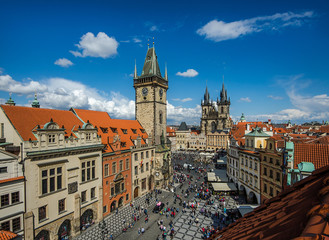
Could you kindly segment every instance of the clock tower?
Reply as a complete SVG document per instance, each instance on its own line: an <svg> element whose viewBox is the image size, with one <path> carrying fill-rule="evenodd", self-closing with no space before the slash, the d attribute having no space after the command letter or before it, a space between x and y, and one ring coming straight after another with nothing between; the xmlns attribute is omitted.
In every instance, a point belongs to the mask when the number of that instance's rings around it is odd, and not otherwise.
<svg viewBox="0 0 329 240"><path fill-rule="evenodd" d="M156 55L154 44L152 48L148 48L142 72L140 76L137 75L137 69L135 64L134 78L135 98L135 114L136 120L138 120L145 129L151 139L153 144L157 146L161 144L161 140L166 138L167 105L166 100L166 96L168 88L168 84L167 69L165 69L165 76L162 77Z"/></svg>

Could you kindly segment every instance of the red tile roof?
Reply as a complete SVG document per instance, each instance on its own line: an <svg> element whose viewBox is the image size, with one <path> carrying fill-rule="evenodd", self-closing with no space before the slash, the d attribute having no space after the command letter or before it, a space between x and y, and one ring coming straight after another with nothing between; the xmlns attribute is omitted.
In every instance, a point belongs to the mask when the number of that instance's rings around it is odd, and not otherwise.
<svg viewBox="0 0 329 240"><path fill-rule="evenodd" d="M119 150L125 150L130 149L130 147L134 145L132 140L136 140L138 136L142 136L142 144L146 144L145 140L149 137L141 125L137 120L133 120L111 119L107 112L78 109L72 109L72 111L76 113L79 118L85 122L88 120L93 125L98 128L98 135L101 135L102 143L107 146L105 152L111 152L116 151L114 144L114 136L119 135L120 137L121 143L125 143L125 146L121 145ZM112 131L116 130L117 132ZM126 133L125 135L124 130Z"/></svg>
<svg viewBox="0 0 329 240"><path fill-rule="evenodd" d="M209 239L230 240L252 239L285 240L292 239L296 240L309 239L326 239L329 232L329 226L327 218L329 211L329 165L320 169L316 170L308 177L287 188L277 196L266 201L252 212L245 215L227 227L219 231Z"/></svg>
<svg viewBox="0 0 329 240"><path fill-rule="evenodd" d="M18 176L20 177L11 178L0 180L0 184L3 183L10 182L18 180L24 179L24 176Z"/></svg>
<svg viewBox="0 0 329 240"><path fill-rule="evenodd" d="M9 231L4 230L0 230L0 240L9 240L13 239L18 236L18 235Z"/></svg>
<svg viewBox="0 0 329 240"><path fill-rule="evenodd" d="M321 167L329 165L329 145L327 144L315 144L299 143L295 143L294 146L294 168L297 168L297 165L302 162L312 162L314 165L315 169L321 168Z"/></svg>
<svg viewBox="0 0 329 240"><path fill-rule="evenodd" d="M170 137L175 137L176 135L175 129L171 128L173 127L167 126L166 128L167 136Z"/></svg>
<svg viewBox="0 0 329 240"><path fill-rule="evenodd" d="M71 111L50 109L39 108L25 107L17 106L1 105L2 109L9 119L17 131L24 141L33 140L37 140L32 132L38 125L42 126L51 121L51 119L61 127L64 126L67 138L72 133L74 137L76 137L73 130L78 128L78 126L82 126L83 124Z"/></svg>

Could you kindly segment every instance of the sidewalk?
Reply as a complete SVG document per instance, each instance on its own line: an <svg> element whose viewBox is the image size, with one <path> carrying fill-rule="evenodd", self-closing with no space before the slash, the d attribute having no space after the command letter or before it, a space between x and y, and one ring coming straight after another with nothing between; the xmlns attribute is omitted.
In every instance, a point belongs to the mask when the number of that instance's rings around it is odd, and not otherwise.
<svg viewBox="0 0 329 240"><path fill-rule="evenodd" d="M152 199L149 199L149 205L145 204L146 195L140 197L134 200L134 206L133 208L128 204L118 210L118 213L115 212L104 218L107 228L107 234L105 235L105 239L108 239L111 234L115 238L122 233L123 225L124 220L126 224L133 223L132 217L135 207L140 206L148 209L148 211L152 211L152 210L155 205L156 201L155 195L154 193ZM101 230L98 223L81 232L81 234L73 239L76 240L85 240L98 239L102 239L102 235ZM162 194L157 196L161 197L167 192L162 190ZM141 214L144 216L144 213Z"/></svg>

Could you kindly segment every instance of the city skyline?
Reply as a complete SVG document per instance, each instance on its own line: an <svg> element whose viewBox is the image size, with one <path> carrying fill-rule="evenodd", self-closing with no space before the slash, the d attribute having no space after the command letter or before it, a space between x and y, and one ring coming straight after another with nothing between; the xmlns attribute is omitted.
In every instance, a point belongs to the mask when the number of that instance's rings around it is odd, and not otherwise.
<svg viewBox="0 0 329 240"><path fill-rule="evenodd" d="M328 19L328 5L325 1L299 2L295 1L268 3L247 3L240 1L236 4L209 1L199 7L197 1L167 2L163 4L144 1L138 3L128 2L124 4L99 1L91 3L70 1L53 3L12 1L2 3L3 12L0 18L2 24L0 28L5 37L0 40L0 103L4 104L11 94L17 105L30 105L36 92L42 108L68 109L72 107L109 112L112 118L135 119L135 104L133 82L134 65L136 61L138 75L141 74L148 42L152 48L154 42L162 76L167 64L169 81L168 102L168 124L177 124L184 120L189 124L199 124L201 115L201 100L207 85L212 100L217 99L224 78L225 87L231 100L231 117L236 121L243 112L248 120L264 120L302 122L316 120L320 121L329 119L329 97L328 62L327 57L329 50L326 46L329 40Z"/></svg>

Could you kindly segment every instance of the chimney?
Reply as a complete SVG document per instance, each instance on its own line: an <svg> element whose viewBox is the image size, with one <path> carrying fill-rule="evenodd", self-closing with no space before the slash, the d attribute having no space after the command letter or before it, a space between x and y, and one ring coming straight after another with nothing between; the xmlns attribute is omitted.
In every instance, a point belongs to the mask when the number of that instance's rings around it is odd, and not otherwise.
<svg viewBox="0 0 329 240"><path fill-rule="evenodd" d="M250 126L251 125L247 124L247 131L250 131Z"/></svg>

